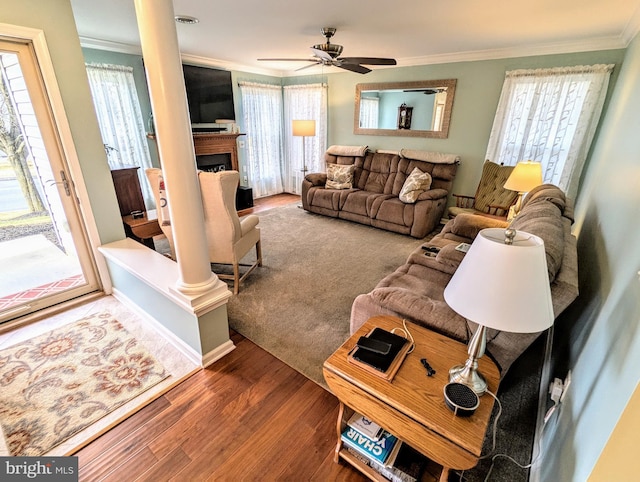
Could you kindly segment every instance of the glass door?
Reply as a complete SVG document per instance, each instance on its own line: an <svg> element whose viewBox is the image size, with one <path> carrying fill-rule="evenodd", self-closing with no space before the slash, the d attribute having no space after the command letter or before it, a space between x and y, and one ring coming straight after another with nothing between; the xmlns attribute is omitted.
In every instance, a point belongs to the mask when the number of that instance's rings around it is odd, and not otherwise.
<svg viewBox="0 0 640 482"><path fill-rule="evenodd" d="M0 38L0 267L0 322L4 322L98 290L99 286L95 265L88 243L78 204L51 108L34 50L28 41L16 41Z"/></svg>

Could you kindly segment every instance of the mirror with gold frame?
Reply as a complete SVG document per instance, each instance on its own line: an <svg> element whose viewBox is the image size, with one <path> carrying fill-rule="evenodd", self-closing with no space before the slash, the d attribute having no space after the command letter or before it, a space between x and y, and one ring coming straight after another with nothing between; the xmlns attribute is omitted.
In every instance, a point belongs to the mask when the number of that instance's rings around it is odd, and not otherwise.
<svg viewBox="0 0 640 482"><path fill-rule="evenodd" d="M356 84L354 134L414 137L447 138L456 85L456 79L446 79L442 80L432 80L401 82ZM411 119L409 128L399 122L399 114L406 112L406 108L411 108Z"/></svg>

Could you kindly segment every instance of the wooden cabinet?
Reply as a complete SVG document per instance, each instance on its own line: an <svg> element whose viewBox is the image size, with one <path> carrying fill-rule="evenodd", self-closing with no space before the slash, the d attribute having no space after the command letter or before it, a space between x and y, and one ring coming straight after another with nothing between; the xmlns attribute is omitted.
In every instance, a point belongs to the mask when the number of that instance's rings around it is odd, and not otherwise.
<svg viewBox="0 0 640 482"><path fill-rule="evenodd" d="M138 171L139 167L113 169L111 173L120 210L121 216L129 215L134 211L145 211L146 209L138 177Z"/></svg>

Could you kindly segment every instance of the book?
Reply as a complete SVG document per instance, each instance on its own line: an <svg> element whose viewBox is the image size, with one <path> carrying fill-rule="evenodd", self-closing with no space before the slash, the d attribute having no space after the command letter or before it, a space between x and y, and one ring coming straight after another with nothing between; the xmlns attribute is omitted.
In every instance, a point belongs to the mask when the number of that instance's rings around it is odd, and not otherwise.
<svg viewBox="0 0 640 482"><path fill-rule="evenodd" d="M426 467L427 463L427 458L405 443L399 442L399 449L394 463L390 465L386 465L370 460L368 465L387 479L393 482L417 482L421 477Z"/></svg>
<svg viewBox="0 0 640 482"><path fill-rule="evenodd" d="M379 440L375 441L364 435L352 427L347 426L341 435L341 439L345 446L353 449L371 460L384 464L398 442L397 438L384 430Z"/></svg>
<svg viewBox="0 0 640 482"><path fill-rule="evenodd" d="M347 422L347 425L355 429L364 435L375 441L379 440L383 432L382 427L368 419L362 415L356 412L354 413Z"/></svg>
<svg viewBox="0 0 640 482"><path fill-rule="evenodd" d="M380 377L390 381L394 376L412 345L406 338L378 327L376 327L366 336L391 344L389 352L385 355L361 348L356 345L352 351L348 354L348 361L355 364Z"/></svg>

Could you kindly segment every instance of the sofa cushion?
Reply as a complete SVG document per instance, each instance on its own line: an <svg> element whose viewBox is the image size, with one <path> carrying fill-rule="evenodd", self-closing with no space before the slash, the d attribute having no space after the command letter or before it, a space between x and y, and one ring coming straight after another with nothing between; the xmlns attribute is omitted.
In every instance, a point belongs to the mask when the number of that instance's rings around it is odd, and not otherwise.
<svg viewBox="0 0 640 482"><path fill-rule="evenodd" d="M430 174L422 171L416 167L407 178L404 183L399 195L400 200L405 203L415 203L422 192L427 191L430 187L432 182L432 178Z"/></svg>
<svg viewBox="0 0 640 482"><path fill-rule="evenodd" d="M327 164L327 178L325 187L331 189L350 189L353 185L353 175L355 167L354 165L349 165Z"/></svg>

